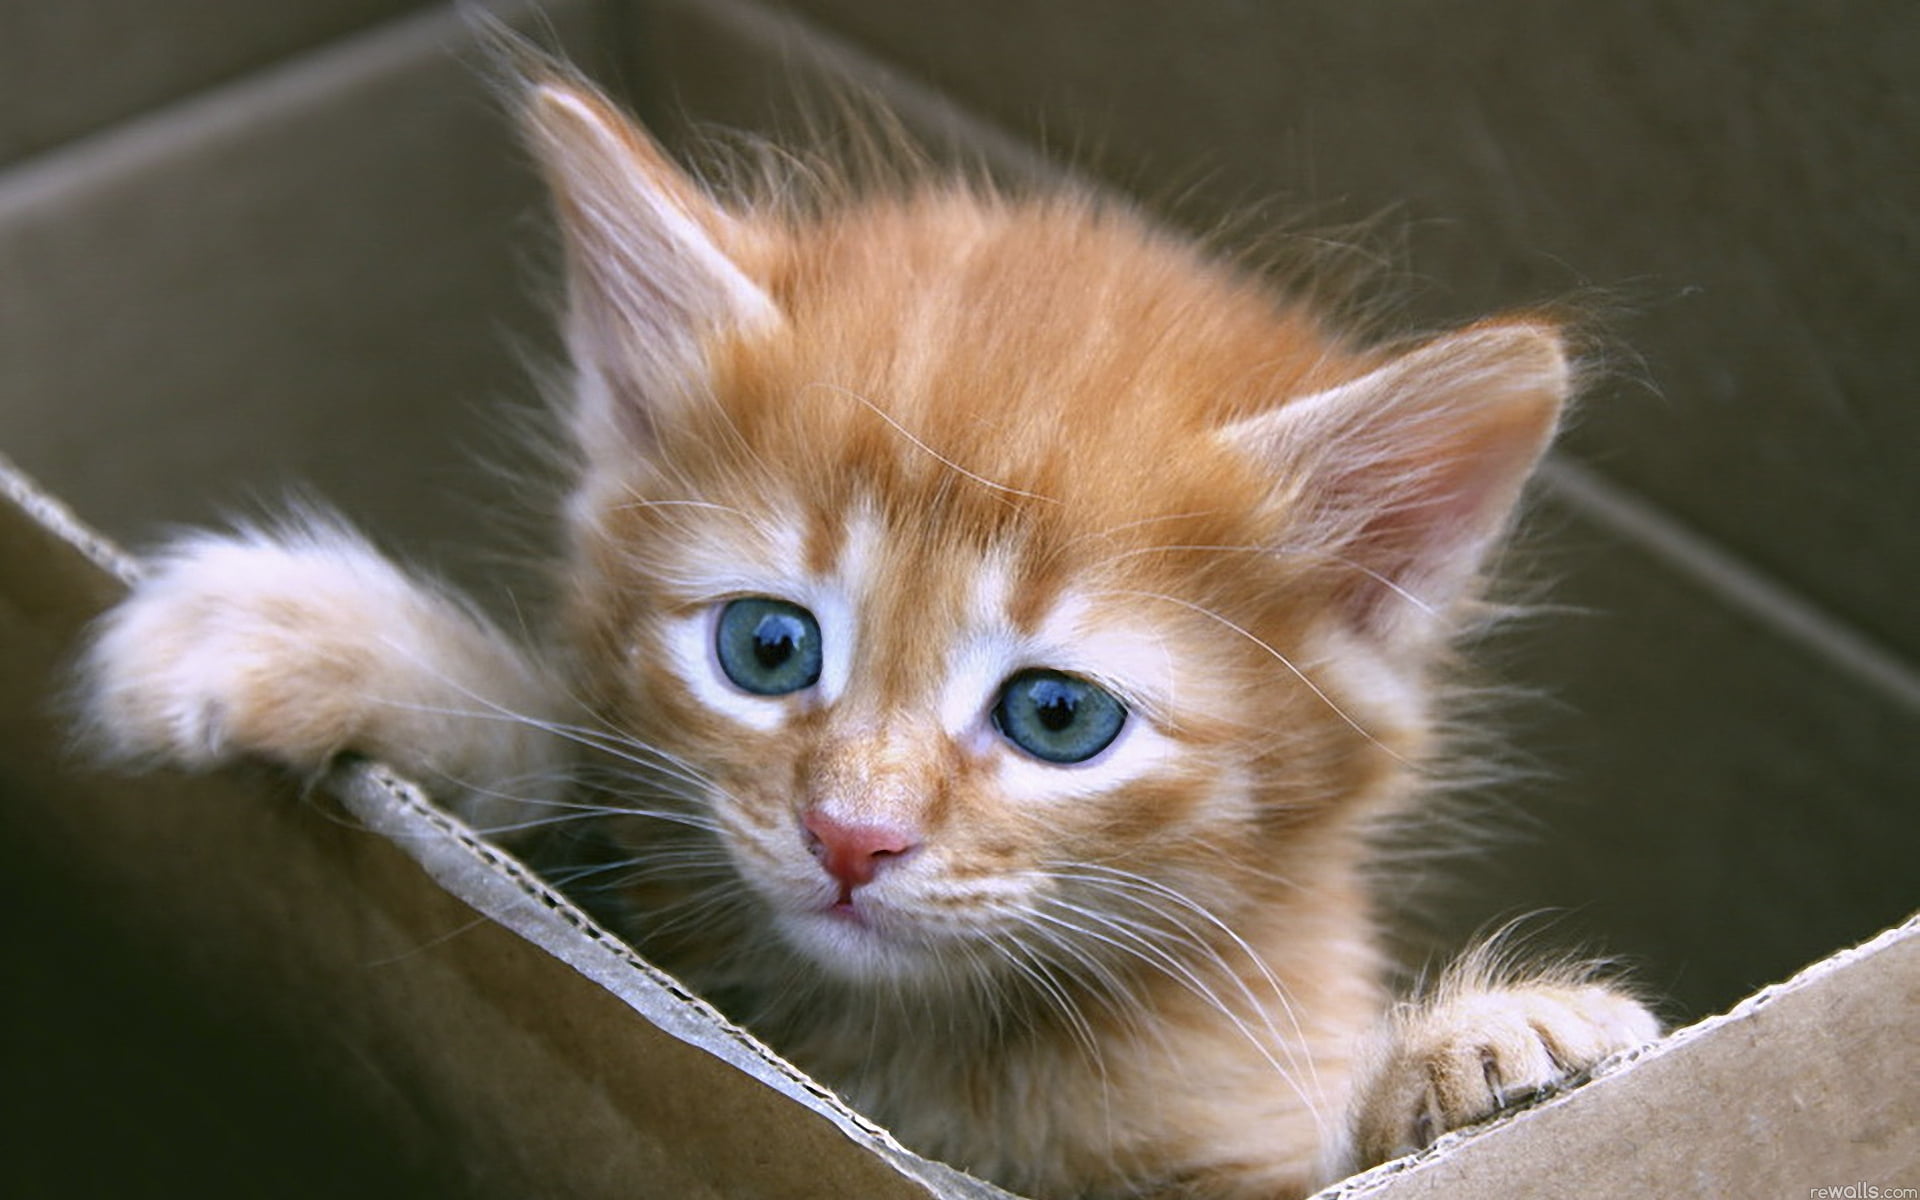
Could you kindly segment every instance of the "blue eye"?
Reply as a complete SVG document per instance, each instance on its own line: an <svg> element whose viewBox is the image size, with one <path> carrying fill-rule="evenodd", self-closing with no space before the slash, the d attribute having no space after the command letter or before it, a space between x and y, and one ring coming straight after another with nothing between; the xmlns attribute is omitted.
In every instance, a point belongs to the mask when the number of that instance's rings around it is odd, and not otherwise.
<svg viewBox="0 0 1920 1200"><path fill-rule="evenodd" d="M716 657L727 678L745 692L775 697L812 687L820 679L822 660L821 636L817 622L809 611L792 603L764 597L750 597L729 602L720 613L715 638Z"/></svg>
<svg viewBox="0 0 1920 1200"><path fill-rule="evenodd" d="M992 715L995 727L1010 742L1038 759L1055 764L1073 764L1092 759L1115 740L1126 720L1127 710L1117 698L1090 682L1055 671L1038 669L1019 672L1006 681Z"/></svg>

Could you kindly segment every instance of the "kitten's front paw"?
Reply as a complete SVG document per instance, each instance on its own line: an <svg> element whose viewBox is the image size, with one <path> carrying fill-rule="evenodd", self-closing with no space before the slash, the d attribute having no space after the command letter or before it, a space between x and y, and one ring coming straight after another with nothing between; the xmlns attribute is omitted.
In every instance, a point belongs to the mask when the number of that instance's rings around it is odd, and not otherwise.
<svg viewBox="0 0 1920 1200"><path fill-rule="evenodd" d="M1370 1165L1423 1147L1443 1133L1483 1120L1495 1112L1576 1078L1612 1054L1647 1043L1660 1035L1658 1020L1638 1001L1603 984L1543 982L1448 994L1428 1006L1411 1008L1399 1016L1383 1058L1363 1093L1354 1128L1359 1165Z"/></svg>
<svg viewBox="0 0 1920 1200"><path fill-rule="evenodd" d="M183 540L149 563L149 572L99 624L82 666L82 698L90 743L110 759L207 768L252 755L310 771L351 742L364 724L369 681L378 673L381 631L391 623L390 606L408 587L384 562L340 539L333 545L312 534L297 540L199 535Z"/></svg>
<svg viewBox="0 0 1920 1200"><path fill-rule="evenodd" d="M86 742L103 758L142 765L163 763L199 770L254 756L310 773L344 749L390 762L455 802L471 818L502 827L523 819L522 805L552 799L565 785L564 689L483 618L450 596L411 577L345 528L311 519L275 533L191 536L150 561L147 575L97 625L81 667L79 687Z"/></svg>

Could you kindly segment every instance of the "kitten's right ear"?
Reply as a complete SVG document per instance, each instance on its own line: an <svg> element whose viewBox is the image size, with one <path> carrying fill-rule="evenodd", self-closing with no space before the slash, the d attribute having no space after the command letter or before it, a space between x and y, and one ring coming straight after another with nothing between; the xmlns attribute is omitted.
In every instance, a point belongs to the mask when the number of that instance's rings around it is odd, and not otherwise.
<svg viewBox="0 0 1920 1200"><path fill-rule="evenodd" d="M1507 523L1529 473L1547 447L1574 379L1562 332L1549 323L1524 318L1490 321L1446 335L1387 360L1366 374L1238 422L1224 431L1231 445L1265 465L1301 538L1297 548L1345 565L1352 573L1339 598L1351 625L1393 644L1422 647L1450 627L1444 616L1467 595L1483 558Z"/></svg>
<svg viewBox="0 0 1920 1200"><path fill-rule="evenodd" d="M606 97L577 80L553 76L534 79L527 84L520 119L553 196L565 247L568 288L567 341L582 387L578 434L589 447L608 435L636 436L650 429L653 414L645 409L700 371L703 342L722 331L765 327L781 320L773 300L728 253L728 246L745 240L741 226Z"/></svg>

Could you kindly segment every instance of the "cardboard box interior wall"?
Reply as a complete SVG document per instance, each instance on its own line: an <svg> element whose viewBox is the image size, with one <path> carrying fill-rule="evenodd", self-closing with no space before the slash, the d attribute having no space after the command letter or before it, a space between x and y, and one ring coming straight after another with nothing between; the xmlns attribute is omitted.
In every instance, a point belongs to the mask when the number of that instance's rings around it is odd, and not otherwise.
<svg viewBox="0 0 1920 1200"><path fill-rule="evenodd" d="M346 812L262 773L203 780L102 778L67 761L54 697L64 656L83 621L112 598L124 559L12 472L0 532L0 851L10 947L6 1060L21 1072L4 1150L24 1194L258 1194L314 1194L976 1195L979 1187L911 1156L683 996L374 766L335 778ZM458 57L459 22L438 10L376 28L14 167L0 184L0 444L106 528L139 534L299 477L408 550L445 560L485 482L455 466L471 451L472 407L518 385L509 329L534 338L541 322L509 257L538 202ZM1706 1190L1783 1195L1834 1181L1915 1185L1917 955L1910 925L1668 1043L1568 1097L1349 1188L1351 1195L1513 1196ZM643 91L674 91L696 110L736 117L807 69L875 76L858 52L752 4L649 4ZM1032 152L955 111L944 96L896 79L887 93L913 120L1020 168ZM624 7L582 2L546 7L583 56L620 40ZM812 57L768 83L769 42L798 39ZM652 60L678 56L712 67L665 82ZM1911 875L1836 884L1910 894ZM1690 911L1701 897L1672 891L1655 902Z"/></svg>

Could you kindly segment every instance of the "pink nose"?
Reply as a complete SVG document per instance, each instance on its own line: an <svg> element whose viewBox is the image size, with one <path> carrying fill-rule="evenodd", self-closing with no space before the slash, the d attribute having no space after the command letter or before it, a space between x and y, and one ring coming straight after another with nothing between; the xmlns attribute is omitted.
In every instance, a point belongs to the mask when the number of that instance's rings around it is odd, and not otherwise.
<svg viewBox="0 0 1920 1200"><path fill-rule="evenodd" d="M827 873L842 884L842 900L849 898L852 890L870 882L886 860L900 858L918 847L914 832L903 826L882 822L862 823L841 821L816 809L803 814L802 824L808 834L808 846Z"/></svg>

